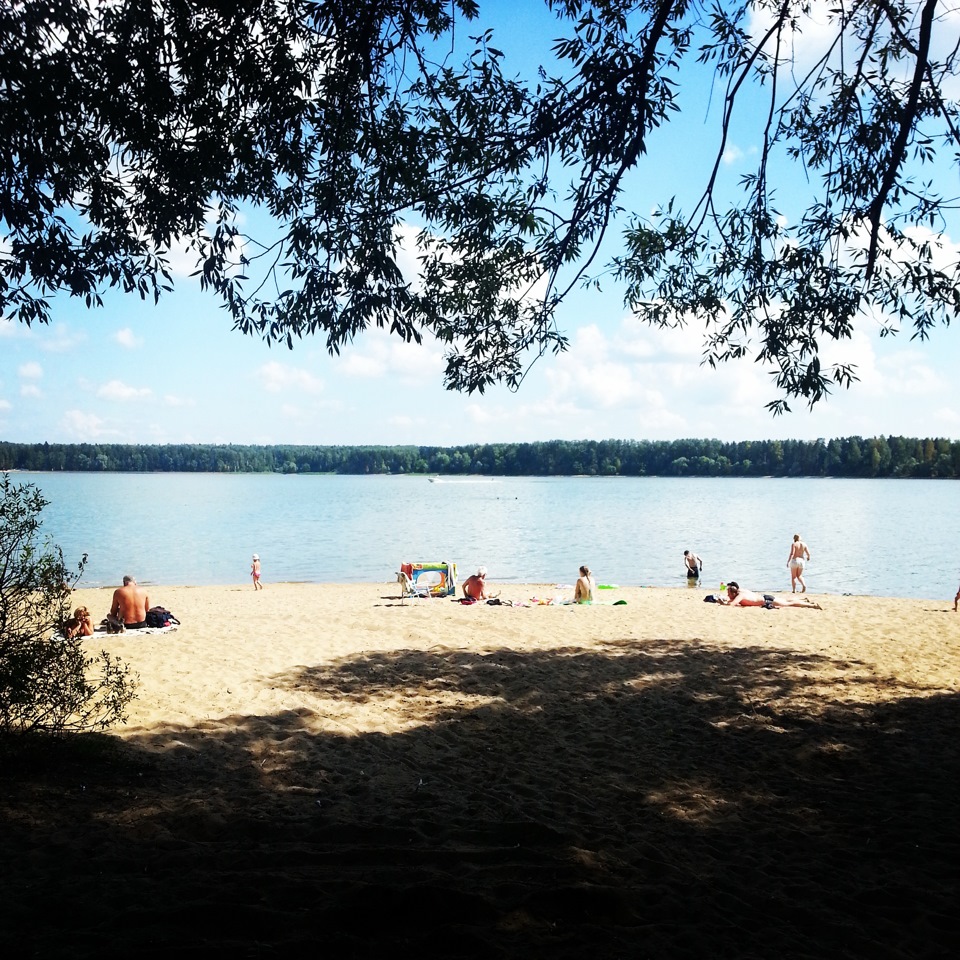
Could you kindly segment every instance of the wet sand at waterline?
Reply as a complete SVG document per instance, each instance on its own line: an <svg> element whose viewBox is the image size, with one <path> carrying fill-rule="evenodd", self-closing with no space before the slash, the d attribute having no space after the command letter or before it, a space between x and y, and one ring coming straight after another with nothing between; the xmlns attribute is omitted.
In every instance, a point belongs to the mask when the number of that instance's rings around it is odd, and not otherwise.
<svg viewBox="0 0 960 960"><path fill-rule="evenodd" d="M955 917L960 887L960 617L948 601L812 595L825 609L730 609L702 602L707 589L618 588L593 605L463 606L448 599L400 599L398 585L269 584L259 593L250 586L154 588L149 597L182 620L175 633L94 637L89 646L119 654L141 677L126 725L70 745L10 755L4 760L0 947L22 957L277 957L314 946L334 957L931 957L953 955L960 929ZM500 599L527 602L557 594L553 585L509 585ZM111 590L81 590L74 596L100 619L108 609Z"/></svg>

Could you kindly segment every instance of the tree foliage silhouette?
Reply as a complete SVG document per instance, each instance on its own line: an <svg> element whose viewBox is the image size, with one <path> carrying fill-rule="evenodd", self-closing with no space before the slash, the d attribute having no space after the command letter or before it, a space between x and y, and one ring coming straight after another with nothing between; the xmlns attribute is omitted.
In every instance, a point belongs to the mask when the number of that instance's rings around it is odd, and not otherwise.
<svg viewBox="0 0 960 960"><path fill-rule="evenodd" d="M95 307L108 286L156 299L171 286L170 257L186 249L202 285L222 303L239 330L291 346L302 336L320 335L332 353L373 324L409 342L430 334L446 346L446 385L471 392L501 382L516 389L534 358L569 345L554 321L557 309L575 286L614 271L630 308L655 325L703 324L706 363L751 357L773 368L780 396L769 405L777 413L799 396L815 404L834 383L850 386L853 367L821 364L821 345L851 336L857 323L879 323L884 334L905 327L921 338L960 309L957 257L946 238L956 207L958 104L947 95L957 78L956 11L941 0L866 0L824 9L803 0L596 0L545 0L555 22L554 61L531 79L517 76L474 0L239 0L133 0L109 5L77 0L18 0L0 9L0 310L24 323L49 322L53 297L66 292ZM650 142L706 81L722 96L713 160L706 165L701 199L686 210L668 194L650 215L629 209L626 177L642 167ZM731 198L718 173L735 132L758 143L756 166ZM603 243L618 225L623 242L608 254ZM802 43L810 33L822 39L814 54ZM265 219L269 224L259 236L245 225Z"/></svg>
<svg viewBox="0 0 960 960"><path fill-rule="evenodd" d="M91 638L64 636L60 631L67 618L70 590L83 573L85 556L75 574L66 567L62 553L57 547L39 542L40 515L46 503L36 486L14 484L6 473L0 479L0 735L36 731L59 735L69 731L99 730L124 719L126 707L135 695L135 681L127 666L107 652L93 655L83 647Z"/></svg>

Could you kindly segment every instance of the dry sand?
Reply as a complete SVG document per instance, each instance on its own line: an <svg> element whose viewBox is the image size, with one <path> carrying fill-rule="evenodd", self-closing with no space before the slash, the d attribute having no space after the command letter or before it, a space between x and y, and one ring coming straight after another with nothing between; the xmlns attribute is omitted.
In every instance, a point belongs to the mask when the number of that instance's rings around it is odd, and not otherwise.
<svg viewBox="0 0 960 960"><path fill-rule="evenodd" d="M125 726L72 746L6 758L2 795L2 949L16 957L280 957L306 949L334 957L557 957L918 958L954 955L960 933L956 914L960 884L960 618L945 601L826 596L823 611L722 608L701 602L706 590L624 588L604 595L621 606L463 606L449 599L401 600L396 585L269 585L258 594L250 587L154 588L150 599L173 610L183 623L173 634L95 637L91 645L121 655L142 681ZM507 586L501 599L554 596L553 586ZM76 601L105 614L110 591L78 591Z"/></svg>

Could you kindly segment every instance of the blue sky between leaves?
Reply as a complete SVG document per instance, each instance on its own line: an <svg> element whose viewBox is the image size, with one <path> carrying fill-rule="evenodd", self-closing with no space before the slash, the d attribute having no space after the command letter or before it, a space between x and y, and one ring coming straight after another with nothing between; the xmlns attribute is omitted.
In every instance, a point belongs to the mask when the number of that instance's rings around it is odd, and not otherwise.
<svg viewBox="0 0 960 960"><path fill-rule="evenodd" d="M639 323L622 308L623 289L607 276L597 290L575 289L556 317L572 343L568 353L539 360L516 395L500 387L472 397L443 390L443 350L437 344L408 345L377 330L367 331L337 357L329 357L321 338L303 340L291 351L232 332L230 319L190 276L191 265L175 260L177 290L157 306L110 291L101 310L90 311L65 297L56 302L51 326L30 328L0 320L0 439L29 442L384 444L451 444L565 439L714 437L725 440L891 434L960 437L960 399L954 373L959 353L956 328L938 328L927 343L909 340L909 332L880 340L878 326L864 321L851 342L824 347L823 360L856 362L861 380L810 411L801 402L785 417L772 418L764 405L778 395L769 372L748 359L713 370L701 364L702 330L659 331ZM704 186L704 170L716 151L721 90L711 90L709 71L693 69L681 75L683 112L651 138L649 152L631 175L624 206L643 215L674 194L689 208ZM531 77L559 30L541 4L481 4L496 29L494 44L508 54L506 73ZM756 129L738 122L722 166L723 190L734 190L757 152ZM800 171L779 169L779 192L787 205L806 190Z"/></svg>

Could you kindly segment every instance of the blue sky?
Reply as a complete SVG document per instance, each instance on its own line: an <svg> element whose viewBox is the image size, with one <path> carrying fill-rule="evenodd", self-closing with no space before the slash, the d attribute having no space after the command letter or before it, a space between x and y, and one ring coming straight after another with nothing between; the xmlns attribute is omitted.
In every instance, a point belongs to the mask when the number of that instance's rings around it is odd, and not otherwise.
<svg viewBox="0 0 960 960"><path fill-rule="evenodd" d="M622 290L608 280L602 292L576 290L557 315L572 344L568 353L539 360L516 395L502 388L467 397L442 389L443 351L437 344L409 345L376 330L365 333L337 357L329 357L321 339L301 341L293 351L238 334L215 300L200 292L187 263L177 262L177 292L154 306L111 291L102 310L90 311L66 298L57 302L51 326L31 328L0 320L0 439L28 442L383 444L451 444L566 439L713 437L726 440L892 434L960 438L960 396L956 377L960 348L957 328L938 328L926 344L909 340L909 333L881 340L877 326L865 320L852 342L824 347L823 360L856 362L861 380L810 410L798 402L787 416L773 418L763 406L778 396L769 372L748 360L713 370L700 364L702 330L656 331L631 318L622 306ZM696 160L713 150L717 131L705 120L709 92L705 83L685 108L682 122L653 145L634 177L628 204L641 213L696 180ZM546 40L555 29L547 20L518 20L517 6L499 5L498 47L522 40L529 58L531 35ZM746 126L740 139L728 145L723 180L734 185L757 149ZM522 5L524 17L532 17L539 4Z"/></svg>

